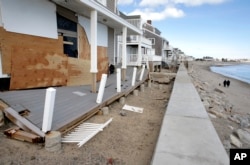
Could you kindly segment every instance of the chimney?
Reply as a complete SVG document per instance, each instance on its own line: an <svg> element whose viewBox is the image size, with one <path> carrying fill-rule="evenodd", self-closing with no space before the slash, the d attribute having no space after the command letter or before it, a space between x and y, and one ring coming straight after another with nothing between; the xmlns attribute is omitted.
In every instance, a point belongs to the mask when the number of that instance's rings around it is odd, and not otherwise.
<svg viewBox="0 0 250 165"><path fill-rule="evenodd" d="M151 25L152 23L152 21L151 20L147 20L147 23Z"/></svg>

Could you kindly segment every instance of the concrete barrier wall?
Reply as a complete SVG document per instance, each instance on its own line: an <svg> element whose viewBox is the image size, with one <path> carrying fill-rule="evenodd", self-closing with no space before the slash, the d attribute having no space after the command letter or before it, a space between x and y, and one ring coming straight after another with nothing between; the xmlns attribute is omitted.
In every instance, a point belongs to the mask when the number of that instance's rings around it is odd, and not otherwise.
<svg viewBox="0 0 250 165"><path fill-rule="evenodd" d="M167 164L176 165L216 165L229 165L229 159L227 154L207 113L198 93L195 88L191 81L183 64L181 64L177 73L174 85L168 106L163 121L152 161L151 165L163 165Z"/></svg>

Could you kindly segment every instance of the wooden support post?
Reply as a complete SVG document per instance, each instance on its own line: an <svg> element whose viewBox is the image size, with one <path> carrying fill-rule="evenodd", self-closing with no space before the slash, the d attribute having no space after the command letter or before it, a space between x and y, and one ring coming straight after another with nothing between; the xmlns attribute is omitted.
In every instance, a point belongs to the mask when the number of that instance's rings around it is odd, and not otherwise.
<svg viewBox="0 0 250 165"><path fill-rule="evenodd" d="M117 70L117 92L121 92L121 70L119 67Z"/></svg>
<svg viewBox="0 0 250 165"><path fill-rule="evenodd" d="M52 88L48 88L46 91L45 104L44 109L43 122L42 127L42 131L46 133L46 132L51 130L52 121L53 117L54 107L56 91L56 89Z"/></svg>
<svg viewBox="0 0 250 165"><path fill-rule="evenodd" d="M92 73L92 80L91 87L92 85L91 91L92 93L96 93L97 92L96 89L96 81L97 77L96 79L97 74L96 73Z"/></svg>
<svg viewBox="0 0 250 165"><path fill-rule="evenodd" d="M138 68L134 67L132 81L132 86L136 85L135 84L136 76L137 69Z"/></svg>
<svg viewBox="0 0 250 165"><path fill-rule="evenodd" d="M144 66L143 64L142 69L140 76L140 79L139 79L141 82L144 74L145 69L145 65Z"/></svg>
<svg viewBox="0 0 250 165"><path fill-rule="evenodd" d="M122 81L125 81L126 79L126 68L122 68Z"/></svg>
<svg viewBox="0 0 250 165"><path fill-rule="evenodd" d="M107 74L102 74L102 76L100 84L98 93L96 102L99 103L101 103L103 98L104 91L106 83L107 78Z"/></svg>

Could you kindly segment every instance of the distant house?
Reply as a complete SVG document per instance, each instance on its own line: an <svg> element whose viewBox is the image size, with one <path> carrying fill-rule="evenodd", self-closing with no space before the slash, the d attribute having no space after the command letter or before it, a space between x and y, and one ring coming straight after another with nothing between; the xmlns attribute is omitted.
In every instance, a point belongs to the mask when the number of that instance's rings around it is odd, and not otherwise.
<svg viewBox="0 0 250 165"><path fill-rule="evenodd" d="M147 22L143 24L143 35L150 40L151 40L152 46L152 47L154 51L149 59L149 60L151 64L152 69L155 70L155 67L161 67L162 62L162 58L166 57L168 54L168 49L169 43L165 38L161 36L161 33L156 27L152 26L152 22L151 20L147 20Z"/></svg>
<svg viewBox="0 0 250 165"><path fill-rule="evenodd" d="M148 60L148 56L151 55L153 50L151 41L143 36L144 35L131 35L131 34L126 37L126 42L127 46L126 50L127 54L127 58L126 58L128 67L129 66L142 66L140 65L145 64L147 65ZM142 23L141 16L139 15L131 16L127 16L122 13L120 13L120 16L125 19L129 22L137 27L142 30ZM122 35L118 36L118 47L117 45L118 50L117 63L122 60L121 56L123 40L122 42Z"/></svg>
<svg viewBox="0 0 250 165"><path fill-rule="evenodd" d="M140 15L129 16L123 15L125 14L120 13L121 16L129 22L137 27L142 30L143 34L141 35L128 35L126 41L127 39L127 65L132 66L140 66L143 64L150 64L151 71L155 71L154 67L160 67L162 62L162 60L165 56L165 58L170 55L169 43L166 39L161 36L161 32L156 28L152 26L151 21L147 21L146 23L142 23L142 21ZM121 54L121 50L119 45L122 45L122 37L120 36L118 40L118 55L117 60L119 63L120 58L119 54Z"/></svg>
<svg viewBox="0 0 250 165"><path fill-rule="evenodd" d="M204 56L203 59L205 61L213 61L214 60L213 57L208 56Z"/></svg>
<svg viewBox="0 0 250 165"><path fill-rule="evenodd" d="M9 80L8 89L12 90L17 89L21 89L36 88L52 86L70 86L91 84L93 93L96 91L96 83L101 77L101 73L107 73L109 64L115 62L117 49L117 36L122 34L125 38L129 35L142 35L142 30L120 17L116 9L116 5L117 1L109 0L94 0L90 1L80 0L21 0L0 0L0 83L7 79ZM126 70L126 58L122 58L122 69ZM124 48L120 56L126 57L126 49ZM127 47L125 42L123 42L122 47Z"/></svg>

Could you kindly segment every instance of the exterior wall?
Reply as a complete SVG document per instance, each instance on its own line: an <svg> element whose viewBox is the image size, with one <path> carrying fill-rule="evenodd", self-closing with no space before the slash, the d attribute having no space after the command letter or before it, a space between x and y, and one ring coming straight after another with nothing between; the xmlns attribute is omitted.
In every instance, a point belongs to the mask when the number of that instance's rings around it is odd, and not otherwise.
<svg viewBox="0 0 250 165"><path fill-rule="evenodd" d="M144 34L145 37L148 38L154 38L155 40L155 44L151 46L155 49L155 54L157 55L161 55L162 53L162 41L161 37L150 32L146 30Z"/></svg>
<svg viewBox="0 0 250 165"><path fill-rule="evenodd" d="M102 24L98 23L97 35L98 39L97 43L98 47L97 53L98 67L97 81L99 81L101 80L101 76L104 72L106 74L107 72L109 60L110 60L108 54L108 47L109 38L108 27ZM90 61L90 37L90 20L84 17L80 16L78 18L79 23L82 28L82 35L79 47L82 51L79 57L82 59L88 60Z"/></svg>
<svg viewBox="0 0 250 165"><path fill-rule="evenodd" d="M107 47L108 45L108 27L102 24L98 23L97 35L98 39L97 44L99 46ZM89 42L90 40L90 20L85 17L79 16L78 19L79 23L84 29L86 33L88 40Z"/></svg>
<svg viewBox="0 0 250 165"><path fill-rule="evenodd" d="M25 34L51 38L57 39L58 35L57 36L56 14L56 5L48 1L44 1L22 0L23 1L17 0L0 0L1 6L2 18L3 26L7 31Z"/></svg>
<svg viewBox="0 0 250 165"><path fill-rule="evenodd" d="M42 87L51 86L66 85L67 73L67 57L63 53L63 41L61 37L57 39L53 39L22 34L14 33L5 31L3 28L0 28L0 39L1 51L3 59L3 72L11 75L10 89L20 89Z"/></svg>
<svg viewBox="0 0 250 165"><path fill-rule="evenodd" d="M107 2L107 8L113 12L115 13L116 11L116 0L106 0Z"/></svg>
<svg viewBox="0 0 250 165"><path fill-rule="evenodd" d="M64 45L62 36L58 36L57 31L57 25L55 29L51 29L52 32L56 34L56 37L52 37L51 34L45 37L35 35L26 34L26 32L11 32L6 30L5 27L0 27L0 47L2 66L2 71L1 75L8 74L11 76L10 89L23 89L44 87L53 86L70 86L91 84L90 61L90 46L89 42L90 38L90 20L86 19L83 17L79 16L77 28L78 52L79 56L76 58L67 57L64 53L63 45ZM98 23L98 45L97 49L98 59L98 70L97 81L100 81L102 73L107 73L108 69L108 60L109 62L108 53L108 27L102 24ZM56 18L56 8L53 3L51 6L43 6L44 11L48 10L54 13L53 22L56 26L57 23ZM36 2L40 4L40 1L23 0L22 2L31 4L25 4L28 6ZM32 28L36 21L30 19L30 27L27 27L27 33L31 27ZM1 9L3 9L3 1L5 5L9 1L0 0ZM47 14L41 13L36 13L32 10L35 14L34 15L42 17ZM114 42L113 33L109 42ZM47 18L50 23L52 18ZM16 15L19 11L15 11ZM14 0L10 1L14 3ZM13 22L15 22L15 18Z"/></svg>

